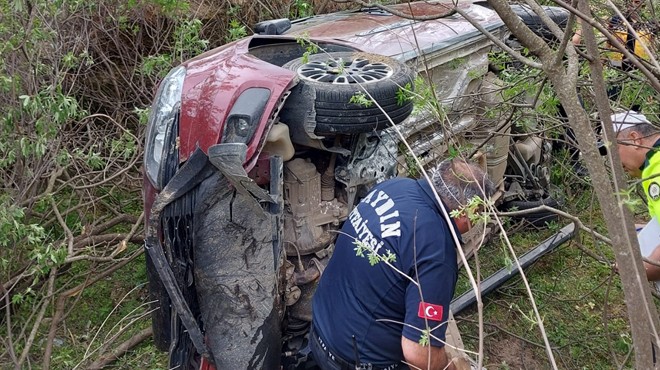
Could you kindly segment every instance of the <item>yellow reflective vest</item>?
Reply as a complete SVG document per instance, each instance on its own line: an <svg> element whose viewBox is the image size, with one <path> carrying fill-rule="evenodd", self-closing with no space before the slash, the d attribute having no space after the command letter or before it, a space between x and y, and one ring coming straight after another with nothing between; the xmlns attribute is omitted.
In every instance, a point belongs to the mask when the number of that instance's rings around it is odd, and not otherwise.
<svg viewBox="0 0 660 370"><path fill-rule="evenodd" d="M642 167L642 185L647 198L648 210L651 217L656 217L660 221L660 140L658 140L647 154L646 159Z"/></svg>

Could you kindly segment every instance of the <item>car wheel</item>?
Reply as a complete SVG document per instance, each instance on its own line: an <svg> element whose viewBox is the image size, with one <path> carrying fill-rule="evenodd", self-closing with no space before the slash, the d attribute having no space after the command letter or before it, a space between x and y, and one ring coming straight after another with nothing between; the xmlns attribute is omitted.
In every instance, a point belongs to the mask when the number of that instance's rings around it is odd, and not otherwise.
<svg viewBox="0 0 660 370"><path fill-rule="evenodd" d="M555 208L559 208L560 206L558 201L553 196L547 196L541 199L532 201L524 200L513 200L503 203L501 207L504 211L511 211L515 210L520 211L531 209L544 205ZM532 226L540 228L547 227L547 223L553 222L558 220L558 215L552 211L540 210L522 215L511 217L515 221L524 221Z"/></svg>
<svg viewBox="0 0 660 370"><path fill-rule="evenodd" d="M220 175L214 175L201 184L197 198L197 208L195 214L194 249L195 282L202 320L208 344L218 369L242 368L251 369L279 369L281 345L281 319L283 315L283 304L280 297L277 266L282 264L283 254L274 255L274 239L278 237L278 225L275 217L265 213L261 218L250 205L253 200L233 190L227 181Z"/></svg>
<svg viewBox="0 0 660 370"><path fill-rule="evenodd" d="M411 114L413 107L412 100L402 98L402 88L412 89L414 74L405 64L384 56L356 52L317 53L306 58L298 58L287 63L282 67L296 72L300 81L293 89L280 115L283 122L294 125L298 122L306 122L311 118L316 124L314 132L318 134L353 134L382 129L390 125L388 115L394 124L401 122ZM381 106L382 110L374 104L369 105L351 103L352 96L365 91Z"/></svg>
<svg viewBox="0 0 660 370"><path fill-rule="evenodd" d="M548 41L558 41L550 29L530 7L526 5L512 4L511 6L513 10L521 19L534 33ZM564 29L568 22L568 17L570 13L566 10L562 8L551 6L543 6L543 9L548 17L562 29Z"/></svg>

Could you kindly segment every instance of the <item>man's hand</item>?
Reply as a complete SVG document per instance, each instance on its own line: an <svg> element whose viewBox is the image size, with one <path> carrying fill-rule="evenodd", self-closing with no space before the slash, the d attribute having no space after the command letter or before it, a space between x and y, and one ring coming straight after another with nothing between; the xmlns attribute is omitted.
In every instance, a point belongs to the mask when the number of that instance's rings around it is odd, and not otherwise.
<svg viewBox="0 0 660 370"><path fill-rule="evenodd" d="M423 346L418 343L408 339L402 336L402 348L405 361L414 368L433 370L458 370L455 366L454 362L449 362L444 347Z"/></svg>
<svg viewBox="0 0 660 370"><path fill-rule="evenodd" d="M646 262L644 264L646 271L647 279L650 281L656 281L660 280L660 267L654 265ZM647 258L652 261L656 262L660 262L660 244L654 250Z"/></svg>

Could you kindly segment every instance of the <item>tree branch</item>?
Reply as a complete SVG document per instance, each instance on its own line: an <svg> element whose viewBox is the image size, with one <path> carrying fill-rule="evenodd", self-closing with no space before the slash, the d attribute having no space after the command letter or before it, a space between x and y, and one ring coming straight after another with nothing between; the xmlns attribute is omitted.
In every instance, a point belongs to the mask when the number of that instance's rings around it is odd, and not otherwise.
<svg viewBox="0 0 660 370"><path fill-rule="evenodd" d="M125 354L153 334L151 326L147 327L149 328L144 329L134 336L128 340L124 342L115 348L109 353L101 355L98 359L88 366L87 370L99 370L103 369L111 363L118 359L121 356Z"/></svg>
<svg viewBox="0 0 660 370"><path fill-rule="evenodd" d="M604 27L587 14L560 0L552 0L558 5L568 10L581 19L583 33L585 30L585 23L596 29L607 38L608 42L624 55L627 60L628 60L638 68L647 79L651 86L658 92L660 92L660 82L653 73L640 62L638 58L633 55L623 44ZM590 53L592 58L598 54Z"/></svg>

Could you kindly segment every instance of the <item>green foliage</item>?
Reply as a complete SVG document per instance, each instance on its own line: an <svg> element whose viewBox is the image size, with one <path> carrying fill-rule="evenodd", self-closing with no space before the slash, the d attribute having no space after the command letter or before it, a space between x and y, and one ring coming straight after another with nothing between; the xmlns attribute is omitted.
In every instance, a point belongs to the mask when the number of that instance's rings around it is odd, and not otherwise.
<svg viewBox="0 0 660 370"><path fill-rule="evenodd" d="M308 32L296 37L296 43L305 49L302 58L302 62L307 63L310 55L315 54L319 52L319 46L310 40Z"/></svg>
<svg viewBox="0 0 660 370"><path fill-rule="evenodd" d="M143 59L141 67L139 71L143 74L147 76L155 76L161 79L165 77L171 68L172 64L170 55L160 54L156 55L147 56Z"/></svg>
<svg viewBox="0 0 660 370"><path fill-rule="evenodd" d="M42 244L46 237L44 228L36 224L26 223L25 216L25 209L9 204L7 197L0 202L0 247L6 248L15 249L19 243L24 243L31 246L36 246Z"/></svg>
<svg viewBox="0 0 660 370"><path fill-rule="evenodd" d="M489 54L489 62L498 70L505 70L510 62L511 62L511 58L509 54L503 51L494 51Z"/></svg>
<svg viewBox="0 0 660 370"><path fill-rule="evenodd" d="M50 240L46 230L43 226L31 222L26 216L25 209L9 203L9 198L3 197L0 201L0 264L4 280L8 280L13 267L19 263L24 263L20 260L23 256L32 262L24 275L33 277L31 284L22 290L15 290L12 299L13 304L31 303L32 298L35 298L36 294L32 287L37 284L40 278L49 272L51 268L61 265L64 261L67 255L66 249L54 245Z"/></svg>
<svg viewBox="0 0 660 370"><path fill-rule="evenodd" d="M189 2L166 0L85 2L78 0L39 0L28 3L22 1L0 2L0 136L0 176L4 191L0 198L0 271L4 282L11 282L8 296L11 301L11 326L0 328L0 337L13 339L7 342L19 357L25 350L32 363L7 363L8 357L0 359L0 368L41 367L39 355L47 342L48 323L36 312L43 306L49 318L57 311L51 306L64 291L92 279L126 258L127 253L139 253L141 246L129 242L140 238L139 163L141 137L148 112L145 108L157 82L175 65L208 49L210 41L202 35L205 23L191 15ZM146 293L141 291L125 313L122 308L112 311L117 302L101 300L128 286L116 286L117 274L109 274L104 292L88 286L83 299L68 297L65 319L69 329L79 320L81 331L97 327L114 312L123 316L109 318L110 327L101 332L105 342L114 336L113 328L123 328L122 319L141 329L150 323L144 317ZM73 368L83 360L86 343L79 333L61 332L62 324L57 326L57 338L70 343L53 349L51 368ZM150 354L149 365L122 364L124 368L166 366L158 355ZM76 312L99 312L104 317L66 317ZM132 327L117 339L126 340L131 331ZM143 283L147 279L143 276L129 284ZM89 304L89 310L80 309Z"/></svg>
<svg viewBox="0 0 660 370"><path fill-rule="evenodd" d="M467 62L467 60L464 56L460 58L455 58L451 60L447 63L448 67L453 70L459 69L464 67Z"/></svg>
<svg viewBox="0 0 660 370"><path fill-rule="evenodd" d="M404 153L405 164L406 166L408 177L413 178L417 178L421 175L421 171L413 155L409 154L406 147L402 145L400 151Z"/></svg>
<svg viewBox="0 0 660 370"><path fill-rule="evenodd" d="M639 196L637 195L635 187L632 187L627 189L623 189L619 192L619 196L624 205L631 211L636 211L641 207L645 207L645 204Z"/></svg>
<svg viewBox="0 0 660 370"><path fill-rule="evenodd" d="M444 109L435 97L434 89L425 78L420 75L418 75L414 81L415 93L413 101L414 111L417 112L421 110L429 110L437 115L439 121L443 123L445 116ZM397 100L399 99L400 91L397 91ZM406 90L411 91L411 90L406 88Z"/></svg>
<svg viewBox="0 0 660 370"><path fill-rule="evenodd" d="M30 252L29 256L34 262L32 270L35 275L35 283L37 282L37 278L48 273L52 267L56 267L60 265L65 261L68 254L67 250L63 246L55 247L51 244L47 244L43 245L36 245Z"/></svg>
<svg viewBox="0 0 660 370"><path fill-rule="evenodd" d="M608 264L593 259L581 250L586 249L606 260L613 261L612 250L596 242L589 236L584 234L577 240L566 243L525 270L537 304L541 312L548 336L558 362L564 363L567 368L610 368L615 356L622 363L631 347L624 297L619 278L612 271ZM491 334L485 337L485 347L493 350L486 352L486 363L509 363L510 368L544 368L546 356L542 347L542 340L521 278L513 278L483 299L486 331ZM479 267L482 281L501 268L511 271L516 268L511 255L503 241L493 240L478 251ZM599 209L587 209L591 198L590 191L581 190L578 198L571 198L566 202L572 207L564 210L571 212L578 207L583 211L574 213L584 222L591 222L591 226L601 233L603 220L597 217ZM518 257L536 246L555 232L549 229L536 231L510 233L509 237L514 250ZM458 314L457 320L467 348L475 348L477 326L475 309L470 309ZM515 356L507 356L508 351L499 348L508 348L522 340L535 345L514 348ZM463 272L457 287L457 294L471 288ZM474 272L476 261L470 261ZM566 225L564 220L559 226Z"/></svg>
<svg viewBox="0 0 660 370"><path fill-rule="evenodd" d="M59 87L48 86L34 96L25 94L18 97L20 104L10 108L6 115L0 118L2 131L0 137L0 169L15 165L17 158L43 157L51 141L56 138L63 126L71 121L82 118L87 112L80 107L76 99L63 93ZM29 120L29 126L26 127L19 122Z"/></svg>
<svg viewBox="0 0 660 370"><path fill-rule="evenodd" d="M460 207L460 208L452 210L450 214L453 218L457 218L461 217L465 214L467 216L472 225L486 224L491 221L490 214L487 212L482 211L492 206L492 202L487 202L482 199L478 196L474 196L468 200L467 204Z"/></svg>
<svg viewBox="0 0 660 370"><path fill-rule="evenodd" d="M74 157L83 161L91 168L94 170L98 170L104 167L105 163L102 157L100 152L94 151L92 147L86 152L78 148L75 148L72 154Z"/></svg>
<svg viewBox="0 0 660 370"><path fill-rule="evenodd" d="M94 64L93 58L89 54L87 51L82 52L76 55L72 51L68 51L62 58L62 64L64 68L73 69L82 66L90 66Z"/></svg>
<svg viewBox="0 0 660 370"><path fill-rule="evenodd" d="M506 103L527 104L536 104L520 112L512 122L520 132L528 132L544 129L538 125L538 117L557 117L559 102L552 87L543 77L542 71L534 69L514 60L511 56L504 52L494 52L489 54L489 62L501 71L497 77L505 83L505 87L502 91L502 98ZM498 107L487 113L492 116L496 116ZM533 109L533 114L526 113ZM523 48L522 53L528 54ZM501 108L511 109L505 106Z"/></svg>
<svg viewBox="0 0 660 370"><path fill-rule="evenodd" d="M430 329L422 329L422 333L418 342L421 346L428 346L430 343Z"/></svg>
<svg viewBox="0 0 660 370"><path fill-rule="evenodd" d="M295 19L308 17L313 15L313 8L309 1L305 0L294 0L292 5L291 12L291 19Z"/></svg>
<svg viewBox="0 0 660 370"><path fill-rule="evenodd" d="M150 110L150 108L142 108L134 107L133 112L138 118L139 123L144 126L146 126L148 121Z"/></svg>
<svg viewBox="0 0 660 370"><path fill-rule="evenodd" d="M115 154L125 159L128 159L132 157L137 153L138 145L135 136L125 132L122 136L117 139L113 139L111 143L111 155L113 158Z"/></svg>
<svg viewBox="0 0 660 370"><path fill-rule="evenodd" d="M411 83L407 83L404 87L397 89L396 94L397 105L402 106L407 102L412 100L413 98L413 87Z"/></svg>
<svg viewBox="0 0 660 370"><path fill-rule="evenodd" d="M238 20L232 19L229 23L228 36L226 37L226 41L229 42L241 39L247 35L247 30L245 26L241 24Z"/></svg>
<svg viewBox="0 0 660 370"><path fill-rule="evenodd" d="M228 42L239 40L247 35L247 30L245 26L240 22L238 18L240 15L241 7L237 5L230 5L228 13L229 19L229 27L227 33L225 37L225 41Z"/></svg>
<svg viewBox="0 0 660 370"><path fill-rule="evenodd" d="M190 11L190 4L188 1L170 0L147 0L143 2L138 0L128 0L125 4L127 10L140 10L145 5L152 5L156 6L163 15L170 17L175 17Z"/></svg>
<svg viewBox="0 0 660 370"><path fill-rule="evenodd" d="M174 52L176 61L181 62L199 54L206 50L210 41L200 38L202 23L200 19L187 19L178 24L174 32Z"/></svg>
<svg viewBox="0 0 660 370"><path fill-rule="evenodd" d="M606 83L608 84L608 92L613 101L612 104L615 109L629 109L634 106L639 106L638 110L652 117L660 117L660 109L657 102L660 97L658 92L650 85L638 70L628 72L624 72L616 68L605 68Z"/></svg>
<svg viewBox="0 0 660 370"><path fill-rule="evenodd" d="M172 67L182 62L207 50L209 46L209 40L201 37L203 24L201 20L194 18L190 19L183 19L177 23L172 36L173 44L171 49L158 54L144 56L138 69L137 72L145 76L151 76L160 79L164 78ZM243 34L237 38L240 38L246 35L245 27L231 27L229 31L231 36L233 31L237 36L242 30Z"/></svg>
<svg viewBox="0 0 660 370"><path fill-rule="evenodd" d="M373 105L373 101L363 92L357 92L350 98L349 103L355 104L364 107L370 107Z"/></svg>
<svg viewBox="0 0 660 370"><path fill-rule="evenodd" d="M353 244L357 246L353 249L356 251L356 256L363 257L367 257L371 266L374 266L380 262L385 261L383 262L392 263L396 261L396 256L391 250L387 249L384 254L379 254L372 248L361 241L357 240L354 240Z"/></svg>

